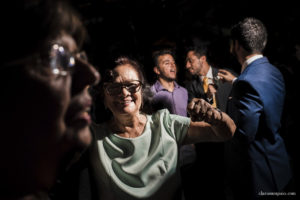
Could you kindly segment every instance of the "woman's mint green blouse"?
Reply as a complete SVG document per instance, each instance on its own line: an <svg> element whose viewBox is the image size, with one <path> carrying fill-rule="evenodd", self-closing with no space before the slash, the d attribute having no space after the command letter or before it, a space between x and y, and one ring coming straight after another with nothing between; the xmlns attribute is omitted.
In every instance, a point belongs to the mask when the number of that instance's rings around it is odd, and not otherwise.
<svg viewBox="0 0 300 200"><path fill-rule="evenodd" d="M164 109L159 111L152 115L147 115L147 122L143 133L139 137L133 138L123 138L111 132L105 124L95 125L91 128L95 138L94 143L92 144L90 157L93 177L95 178L96 188L100 199L168 199L168 195L172 195L176 190L178 186L178 148L182 143L186 135L190 122L190 118L170 114L168 110Z"/></svg>

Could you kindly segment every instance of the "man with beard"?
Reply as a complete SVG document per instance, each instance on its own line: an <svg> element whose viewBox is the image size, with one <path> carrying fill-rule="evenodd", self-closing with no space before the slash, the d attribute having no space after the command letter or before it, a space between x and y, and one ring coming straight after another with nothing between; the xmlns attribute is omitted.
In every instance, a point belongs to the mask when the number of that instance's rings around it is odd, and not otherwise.
<svg viewBox="0 0 300 200"><path fill-rule="evenodd" d="M216 107L223 111L226 111L226 106L229 95L232 85L228 82L219 81L218 73L219 69L210 65L210 57L208 55L209 45L204 42L205 41L201 41L193 44L187 48L186 61L186 68L191 75L193 76L193 80L187 83L186 87L188 91L189 98L189 102L194 98L202 98ZM205 84L205 79L207 80Z"/></svg>
<svg viewBox="0 0 300 200"><path fill-rule="evenodd" d="M227 101L232 87L231 82L219 81L218 73L219 69L211 65L211 55L208 42L200 40L202 41L195 42L186 48L186 69L193 77L193 79L185 85L188 92L188 101L190 102L194 98L201 98L205 100L222 111L226 111ZM197 179L197 184L192 184L186 189L188 190L186 200L193 199L225 199L224 182L224 143L203 142L195 144L197 156L195 164L193 177Z"/></svg>

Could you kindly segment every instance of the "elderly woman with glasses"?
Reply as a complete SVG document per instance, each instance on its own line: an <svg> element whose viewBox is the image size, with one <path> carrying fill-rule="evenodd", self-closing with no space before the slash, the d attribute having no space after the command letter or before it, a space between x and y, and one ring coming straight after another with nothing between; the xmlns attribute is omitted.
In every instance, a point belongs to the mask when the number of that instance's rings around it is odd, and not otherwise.
<svg viewBox="0 0 300 200"><path fill-rule="evenodd" d="M92 101L87 89L89 85L96 84L100 78L99 74L96 70L85 58L84 53L80 53L85 34L85 30L82 23L76 13L65 1L47 0L30 0L8 1L1 5L1 13L6 13L5 19L1 17L1 45L3 49L0 62L1 111L0 120L1 129L0 152L1 163L0 176L0 199L24 199L28 200L47 199L48 193L54 184L60 171L66 169L70 163L73 153L85 149L90 143L92 139L89 128L92 119L88 114Z"/></svg>
<svg viewBox="0 0 300 200"><path fill-rule="evenodd" d="M205 141L224 141L229 139L233 136L235 129L235 124L226 114L214 108L203 100L199 99L194 99L188 106L188 110L192 119L185 117L170 114L166 109L162 110L150 115L142 112L143 106L143 95L147 89L144 77L139 64L135 61L127 57L120 57L115 62L113 69L109 70L104 78L102 86L102 96L105 107L111 111L112 115L111 119L100 124L93 124L91 128L94 138L93 142L90 149L90 157L92 182L95 183L96 199L177 199L176 192L179 186L179 181L178 150L181 145Z"/></svg>

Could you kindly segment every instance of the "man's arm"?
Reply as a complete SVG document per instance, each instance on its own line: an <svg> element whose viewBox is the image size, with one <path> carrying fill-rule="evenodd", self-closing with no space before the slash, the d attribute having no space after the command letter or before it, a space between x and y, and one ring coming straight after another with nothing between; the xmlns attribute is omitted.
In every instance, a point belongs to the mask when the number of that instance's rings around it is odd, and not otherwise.
<svg viewBox="0 0 300 200"><path fill-rule="evenodd" d="M263 106L258 93L248 82L244 81L238 81L234 86L234 91L231 102L231 108L232 112L229 114L236 124L237 128L236 135L234 136L245 137L246 141L250 142L254 140L259 124L259 120L262 113Z"/></svg>

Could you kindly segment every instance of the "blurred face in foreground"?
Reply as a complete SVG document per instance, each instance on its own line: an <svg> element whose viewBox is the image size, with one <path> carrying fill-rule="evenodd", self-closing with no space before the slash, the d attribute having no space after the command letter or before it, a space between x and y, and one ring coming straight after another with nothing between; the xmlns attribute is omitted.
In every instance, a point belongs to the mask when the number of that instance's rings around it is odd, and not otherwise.
<svg viewBox="0 0 300 200"><path fill-rule="evenodd" d="M48 190L54 182L59 169L63 160L74 150L78 150L87 146L91 141L91 137L89 127L91 119L88 113L92 102L87 90L88 86L97 83L100 78L99 74L92 65L87 62L85 54L81 52L72 36L65 33L61 33L55 39L45 42L42 49L34 54L11 63L8 70L14 70L16 76L21 77L19 91L17 91L17 96L20 103L9 105L5 105L11 109L5 119L4 127L5 139L2 140L1 145L4 149L8 149L9 153L4 154L4 168L8 167L10 171L4 175L6 180L10 180L7 184L8 188L16 187L20 194L42 190ZM2 73L9 73L6 70Z"/></svg>

